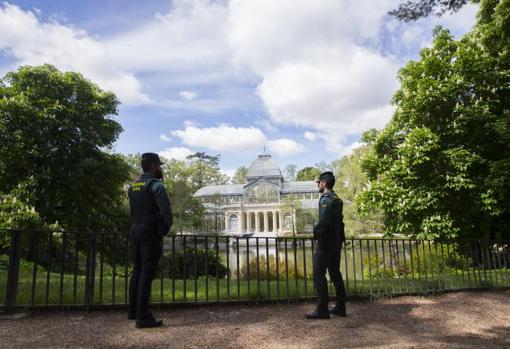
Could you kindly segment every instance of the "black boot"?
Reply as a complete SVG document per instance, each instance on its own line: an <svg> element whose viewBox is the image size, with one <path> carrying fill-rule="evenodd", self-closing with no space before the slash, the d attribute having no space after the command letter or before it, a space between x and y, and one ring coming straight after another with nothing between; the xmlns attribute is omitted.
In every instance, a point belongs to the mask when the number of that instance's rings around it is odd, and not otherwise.
<svg viewBox="0 0 510 349"><path fill-rule="evenodd" d="M158 327L162 326L163 321L161 320L157 320L153 318L152 319L138 320L136 322L136 328L151 328Z"/></svg>
<svg viewBox="0 0 510 349"><path fill-rule="evenodd" d="M161 326L163 322L162 320L158 320L149 312L147 316L141 319L137 319L136 323L136 327L139 328L148 328L159 327Z"/></svg>
<svg viewBox="0 0 510 349"><path fill-rule="evenodd" d="M330 314L328 310L327 309L317 308L315 311L306 313L305 315L307 319L330 319Z"/></svg>
<svg viewBox="0 0 510 349"><path fill-rule="evenodd" d="M339 316L346 317L346 310L345 303L337 303L334 308L333 308L328 311L332 314Z"/></svg>

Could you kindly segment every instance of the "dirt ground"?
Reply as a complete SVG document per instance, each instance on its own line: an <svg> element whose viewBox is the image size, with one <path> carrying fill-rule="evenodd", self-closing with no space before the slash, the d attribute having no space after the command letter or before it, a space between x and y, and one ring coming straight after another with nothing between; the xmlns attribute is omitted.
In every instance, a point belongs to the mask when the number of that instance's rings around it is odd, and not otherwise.
<svg viewBox="0 0 510 349"><path fill-rule="evenodd" d="M426 297L402 297L372 301L360 301L348 302L348 318L334 317L330 320L305 320L304 313L314 308L313 304L303 303L284 305L217 306L160 310L154 313L165 321L164 327L156 329L136 329L133 322L126 320L124 312L117 311L69 312L48 312L36 313L25 316L0 316L0 347L7 348L222 348L510 348L510 290L493 292L465 292Z"/></svg>

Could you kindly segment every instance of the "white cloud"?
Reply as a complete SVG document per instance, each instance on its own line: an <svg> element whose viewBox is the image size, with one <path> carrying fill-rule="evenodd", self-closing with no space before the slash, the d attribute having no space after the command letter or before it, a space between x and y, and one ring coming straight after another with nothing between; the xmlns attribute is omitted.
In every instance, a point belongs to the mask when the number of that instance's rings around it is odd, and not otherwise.
<svg viewBox="0 0 510 349"><path fill-rule="evenodd" d="M97 83L103 88L114 91L123 102L133 104L145 103L149 101L148 97L141 92L141 83L132 73L118 69L107 53L103 44L89 36L85 31L53 21L47 22L41 22L35 13L31 11L23 11L17 6L4 3L0 8L0 50L15 58L18 65L37 65L45 63L50 63L62 70L78 71L88 78Z"/></svg>
<svg viewBox="0 0 510 349"><path fill-rule="evenodd" d="M389 101L397 86L395 75L399 66L389 59L363 48L353 46L350 52L322 52L323 56L318 55L316 61L283 64L266 76L259 88L259 93L269 112L272 120L279 123L310 127L325 135L332 151L338 151L344 139L349 135L360 133L372 127L383 127L392 114L388 112Z"/></svg>
<svg viewBox="0 0 510 349"><path fill-rule="evenodd" d="M176 74L184 79L195 79L198 75L200 81L209 80L220 80L231 73L228 63L231 54L226 38L226 25L228 13L228 9L219 2L202 0L177 0L171 2L171 9L166 14L157 14L153 20L131 30L114 37L107 42L109 53L122 69L159 73L164 72Z"/></svg>
<svg viewBox="0 0 510 349"><path fill-rule="evenodd" d="M439 18L432 16L428 19L434 23L431 25L439 24L455 32L462 34L470 30L475 22L477 11L478 13L479 6L472 3L468 3L459 10L458 12L451 15L444 15Z"/></svg>
<svg viewBox="0 0 510 349"><path fill-rule="evenodd" d="M312 132L306 131L304 134L304 138L308 140L313 142L314 141L317 139L317 134Z"/></svg>
<svg viewBox="0 0 510 349"><path fill-rule="evenodd" d="M187 120L184 122L184 126L186 127L190 127L201 126L198 123L192 120Z"/></svg>
<svg viewBox="0 0 510 349"><path fill-rule="evenodd" d="M349 0L340 1L330 0L315 2L304 0L295 1L285 0L276 2L268 0L254 1L232 0L230 4L229 29L229 40L234 50L237 63L247 65L263 79L257 90L273 122L311 128L320 132L325 137L331 151L338 152L347 136L360 133L371 127L382 127L389 119L391 114L387 112L390 98L397 86L396 76L399 66L394 59L362 45L361 41L377 43L379 31L388 10L399 2L391 0L372 2Z"/></svg>
<svg viewBox="0 0 510 349"><path fill-rule="evenodd" d="M233 151L237 152L252 151L259 149L261 150L267 139L259 129L253 127L243 128L238 128L226 125L220 125L216 127L202 128L192 126L188 126L183 130L176 130L171 132L171 135L181 139L182 143L189 146L200 147L218 151Z"/></svg>
<svg viewBox="0 0 510 349"><path fill-rule="evenodd" d="M236 170L235 168L231 169L220 169L221 173L229 177L229 178L233 178L235 174Z"/></svg>
<svg viewBox="0 0 510 349"><path fill-rule="evenodd" d="M167 135L163 134L160 135L160 140L166 142L170 142L172 138Z"/></svg>
<svg viewBox="0 0 510 349"><path fill-rule="evenodd" d="M205 148L216 151L241 153L246 152L261 152L266 145L269 151L280 157L285 157L297 154L304 151L304 147L293 140L284 138L269 140L260 129L253 127L235 127L227 125L220 125L215 127L201 128L194 126L186 126L184 130L175 130L171 132L172 136L180 138L182 143L188 146Z"/></svg>
<svg viewBox="0 0 510 349"><path fill-rule="evenodd" d="M425 43L424 37L431 35L432 23L422 29L388 18L387 12L400 4L398 0L365 1L349 0L326 0L318 2L306 0L256 1L232 0L229 5L229 41L234 51L236 64L247 66L263 79L258 87L258 93L269 113L271 121L277 123L305 127L318 131L326 141L331 152L341 152L348 136L356 135L372 127L382 128L391 117L393 110L389 103L392 95L398 87L396 74L403 61L397 57L404 45ZM394 56L382 53L384 29L399 46L394 47ZM442 19L466 30L466 23L470 22L470 14L461 13L454 15L463 20L453 20L447 16Z"/></svg>
<svg viewBox="0 0 510 349"><path fill-rule="evenodd" d="M84 31L56 19L43 21L36 11L24 11L13 5L0 5L0 52L15 59L16 64L52 63L60 69L79 71L102 87L114 91L124 103L133 104L149 103L159 107L213 114L231 110L251 111L253 95L243 95L239 90L218 96L197 96L201 88L214 86L215 91L223 89L228 85L237 84L245 90L258 84L256 91L269 114L268 119L255 123L266 132L276 132L275 123L309 128L308 140L319 137L325 140L331 152L343 152L348 136L356 135L372 127L383 127L394 111L388 102L398 85L394 75L410 53L414 55L418 47L430 41L432 27L439 22L457 33L465 32L472 25L477 6L467 4L459 13L438 19L433 16L416 23L402 23L387 17L387 12L399 4L401 0L360 1L356 0L256 0L211 1L207 0L174 0L167 11L140 25L102 40ZM299 144L276 139L269 140L258 128L234 128L234 132L226 127L200 128L194 124L186 124L183 132L192 136L192 140L182 140L184 144L228 151L248 149L260 151L264 145L277 144L295 154L302 151ZM180 91L174 100L167 100L166 91Z"/></svg>
<svg viewBox="0 0 510 349"><path fill-rule="evenodd" d="M386 23L385 28L388 32L392 50L399 53L399 59L402 65L410 59L415 59L420 49L424 47L430 47L432 43L432 31L435 26L440 25L449 30L456 38L460 38L464 34L469 31L475 22L478 5L468 3L457 12L453 14L445 14L440 17L432 15L416 21L408 22L400 22L394 19Z"/></svg>
<svg viewBox="0 0 510 349"><path fill-rule="evenodd" d="M270 153L276 154L277 156L282 158L298 154L304 152L304 146L290 139L282 138L283 139L278 139L270 141L268 143Z"/></svg>
<svg viewBox="0 0 510 349"><path fill-rule="evenodd" d="M362 145L363 144L359 142L355 142L353 143L342 147L339 152L339 157L342 157L346 155L350 155L355 149L361 147Z"/></svg>
<svg viewBox="0 0 510 349"><path fill-rule="evenodd" d="M275 125L271 123L266 119L260 119L255 122L255 124L263 129L267 132L277 132L278 130L278 129Z"/></svg>
<svg viewBox="0 0 510 349"><path fill-rule="evenodd" d="M376 37L383 18L392 5L399 2L392 0L379 1L337 0L310 1L306 0L282 0L278 1L266 0L251 1L247 0L232 0L229 4L229 21L228 38L234 50L237 62L241 64L247 64L259 74L267 73L279 64L291 61L299 61L315 55L315 48L329 47L333 49L341 47L346 43L351 43L353 38L360 41L371 40Z"/></svg>
<svg viewBox="0 0 510 349"><path fill-rule="evenodd" d="M185 160L187 156L191 155L194 153L191 149L184 147L171 147L163 150L158 153L161 156L166 159Z"/></svg>
<svg viewBox="0 0 510 349"><path fill-rule="evenodd" d="M196 92L192 91L182 91L180 92L179 93L179 97L184 100L190 101L196 99L198 96Z"/></svg>

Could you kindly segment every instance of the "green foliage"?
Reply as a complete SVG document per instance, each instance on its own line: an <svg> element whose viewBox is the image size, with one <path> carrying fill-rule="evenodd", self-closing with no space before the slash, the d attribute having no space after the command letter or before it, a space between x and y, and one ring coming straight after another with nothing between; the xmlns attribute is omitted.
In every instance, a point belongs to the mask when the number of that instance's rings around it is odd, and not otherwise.
<svg viewBox="0 0 510 349"><path fill-rule="evenodd" d="M432 14L440 16L447 12L452 13L456 12L466 4L468 3L468 0L406 0L400 4L398 8L389 12L389 14L405 22L414 21L428 16ZM481 0L470 0L473 3L477 3Z"/></svg>
<svg viewBox="0 0 510 349"><path fill-rule="evenodd" d="M297 208L296 211L296 223L295 221L296 229L297 233L313 233L313 226L317 223L319 216L317 209L301 208Z"/></svg>
<svg viewBox="0 0 510 349"><path fill-rule="evenodd" d="M305 277L302 267L298 267L296 272L294 261L290 260L287 261L287 269L286 267L285 259L279 259L277 264L276 258L272 254L269 258L269 280L287 280L287 270L288 270L288 280L300 279L304 279ZM261 256L258 260L258 265L259 271L257 274L257 259L252 259L249 264L245 264L240 268L239 275L242 280L268 280L268 262L265 256ZM306 277L311 280L311 271Z"/></svg>
<svg viewBox="0 0 510 349"><path fill-rule="evenodd" d="M20 260L20 264L19 269L20 273L32 273L34 269L34 263L21 258ZM0 271L6 271L8 270L9 258L7 255L0 255ZM38 273L39 272L44 272L44 268L38 265L36 269Z"/></svg>
<svg viewBox="0 0 510 349"><path fill-rule="evenodd" d="M291 227L289 227L293 235L299 231L297 231L298 227L298 213L302 212L302 201L297 196L291 195L287 195L289 196L284 197L280 204L280 208L284 211L296 212L296 222L294 219L294 215L291 214L292 219L291 222ZM287 228L284 221L282 219L281 226ZM303 217L299 217L299 219L304 219ZM304 229L304 224L303 227Z"/></svg>
<svg viewBox="0 0 510 349"><path fill-rule="evenodd" d="M472 258L469 256L465 256L462 254L458 243L446 243L435 246L424 245L424 248L417 250L413 250L412 256L414 263L414 267L415 273L428 274L440 272L441 273L451 270L468 270L472 263Z"/></svg>
<svg viewBox="0 0 510 349"><path fill-rule="evenodd" d="M26 194L27 189L30 190L30 184L33 180L33 177L28 180L19 183L16 188L7 194L0 194L0 229L7 229L13 227L24 229L35 229L43 226L43 222L38 212L30 204Z"/></svg>
<svg viewBox="0 0 510 349"><path fill-rule="evenodd" d="M245 184L246 182L245 178L247 174L248 168L245 166L240 166L236 171L232 179L232 183L237 184Z"/></svg>
<svg viewBox="0 0 510 349"><path fill-rule="evenodd" d="M124 162L129 166L130 179L133 181L137 179L142 173L143 171L141 165L141 153L137 153L135 154L131 154L123 155Z"/></svg>
<svg viewBox="0 0 510 349"><path fill-rule="evenodd" d="M204 212L204 208L200 201L192 195L193 193L190 184L186 181L182 180L178 180L174 182L164 180L167 187L169 196L170 196L171 200L173 216L173 221L172 232L178 232L182 233L184 230L188 230L199 227L202 223Z"/></svg>
<svg viewBox="0 0 510 349"><path fill-rule="evenodd" d="M510 104L510 54L507 35L510 29L502 27L502 23L508 23L510 7L502 2L496 6L496 1L482 1L477 24L461 41L455 41L447 30L436 28L432 47L421 50L419 62L410 61L399 73L401 86L392 99L397 111L385 129L376 136L371 149L363 161L362 166L370 182L366 190L359 195L358 206L361 212L368 212L376 207L385 211L385 232L389 235L397 233L431 239L436 238L495 236L502 238L509 236L510 196L510 112L508 108Z"/></svg>
<svg viewBox="0 0 510 349"><path fill-rule="evenodd" d="M214 252L209 250L206 254L205 249L196 249L189 248L185 251L177 249L175 255L171 254L164 254L161 259L159 266L160 270L170 274L171 276L175 275L175 279L192 278L208 275L214 277L218 274L219 278L224 278L228 272L228 268L222 263L221 258L217 258Z"/></svg>
<svg viewBox="0 0 510 349"><path fill-rule="evenodd" d="M344 156L340 159L332 162L331 166L337 178L334 189L344 203L343 210L346 233L349 236L358 236L365 234L379 233L382 229L382 214L379 210L375 209L363 215L358 212L356 208L357 196L366 188L368 181L367 175L361 170L361 162L363 158L369 151L369 146L364 145L353 150L352 154Z"/></svg>
<svg viewBox="0 0 510 349"><path fill-rule="evenodd" d="M310 181L314 180L318 178L320 174L320 170L318 168L314 167L306 167L300 170L299 170L296 177L298 181Z"/></svg>
<svg viewBox="0 0 510 349"><path fill-rule="evenodd" d="M186 165L189 167L190 175L190 180L192 187L196 190L210 184L226 184L228 180L228 176L221 174L219 167L220 155L211 156L203 152L196 152L196 153L188 156L189 163Z"/></svg>
<svg viewBox="0 0 510 349"><path fill-rule="evenodd" d="M367 254L363 257L364 271L365 276L373 279L386 277L387 278L404 276L405 275L417 277L421 275L433 275L459 271L467 271L473 264L473 260L471 256L463 254L458 243L441 243L429 245L425 240L423 245L418 245L413 248L411 254L407 253L406 259L404 262L402 250L399 251L400 255L397 255L394 245L387 254L386 261L383 262L382 254L376 257L375 254L371 254L369 259Z"/></svg>
<svg viewBox="0 0 510 349"><path fill-rule="evenodd" d="M123 226L127 213L125 209L123 186L128 178L128 166L119 155L111 154L109 151L123 129L112 117L117 111L118 101L112 93L103 91L97 86L77 73L71 72L62 73L49 64L37 67L23 66L18 71L8 73L0 82L0 194L12 196L6 200L15 205L11 192L26 179L31 193L23 201L25 213L30 209L29 220L39 219L46 224L57 222L66 229L87 230L118 229Z"/></svg>

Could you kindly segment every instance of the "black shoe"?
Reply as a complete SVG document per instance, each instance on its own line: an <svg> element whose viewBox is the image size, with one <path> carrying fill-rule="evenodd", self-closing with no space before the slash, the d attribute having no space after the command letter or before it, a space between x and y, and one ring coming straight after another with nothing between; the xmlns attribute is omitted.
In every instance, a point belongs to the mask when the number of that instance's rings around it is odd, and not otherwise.
<svg viewBox="0 0 510 349"><path fill-rule="evenodd" d="M319 308L315 310L315 311L307 313L305 315L307 319L330 319L330 314L328 310L326 309L319 309Z"/></svg>
<svg viewBox="0 0 510 349"><path fill-rule="evenodd" d="M347 317L345 304L336 304L335 307L329 310L330 313L338 316L345 317Z"/></svg>
<svg viewBox="0 0 510 349"><path fill-rule="evenodd" d="M130 320L136 320L136 313L129 313L128 311L128 314L127 319Z"/></svg>
<svg viewBox="0 0 510 349"><path fill-rule="evenodd" d="M136 321L136 328L151 328L158 327L162 326L163 320L149 319L147 320L140 320Z"/></svg>

